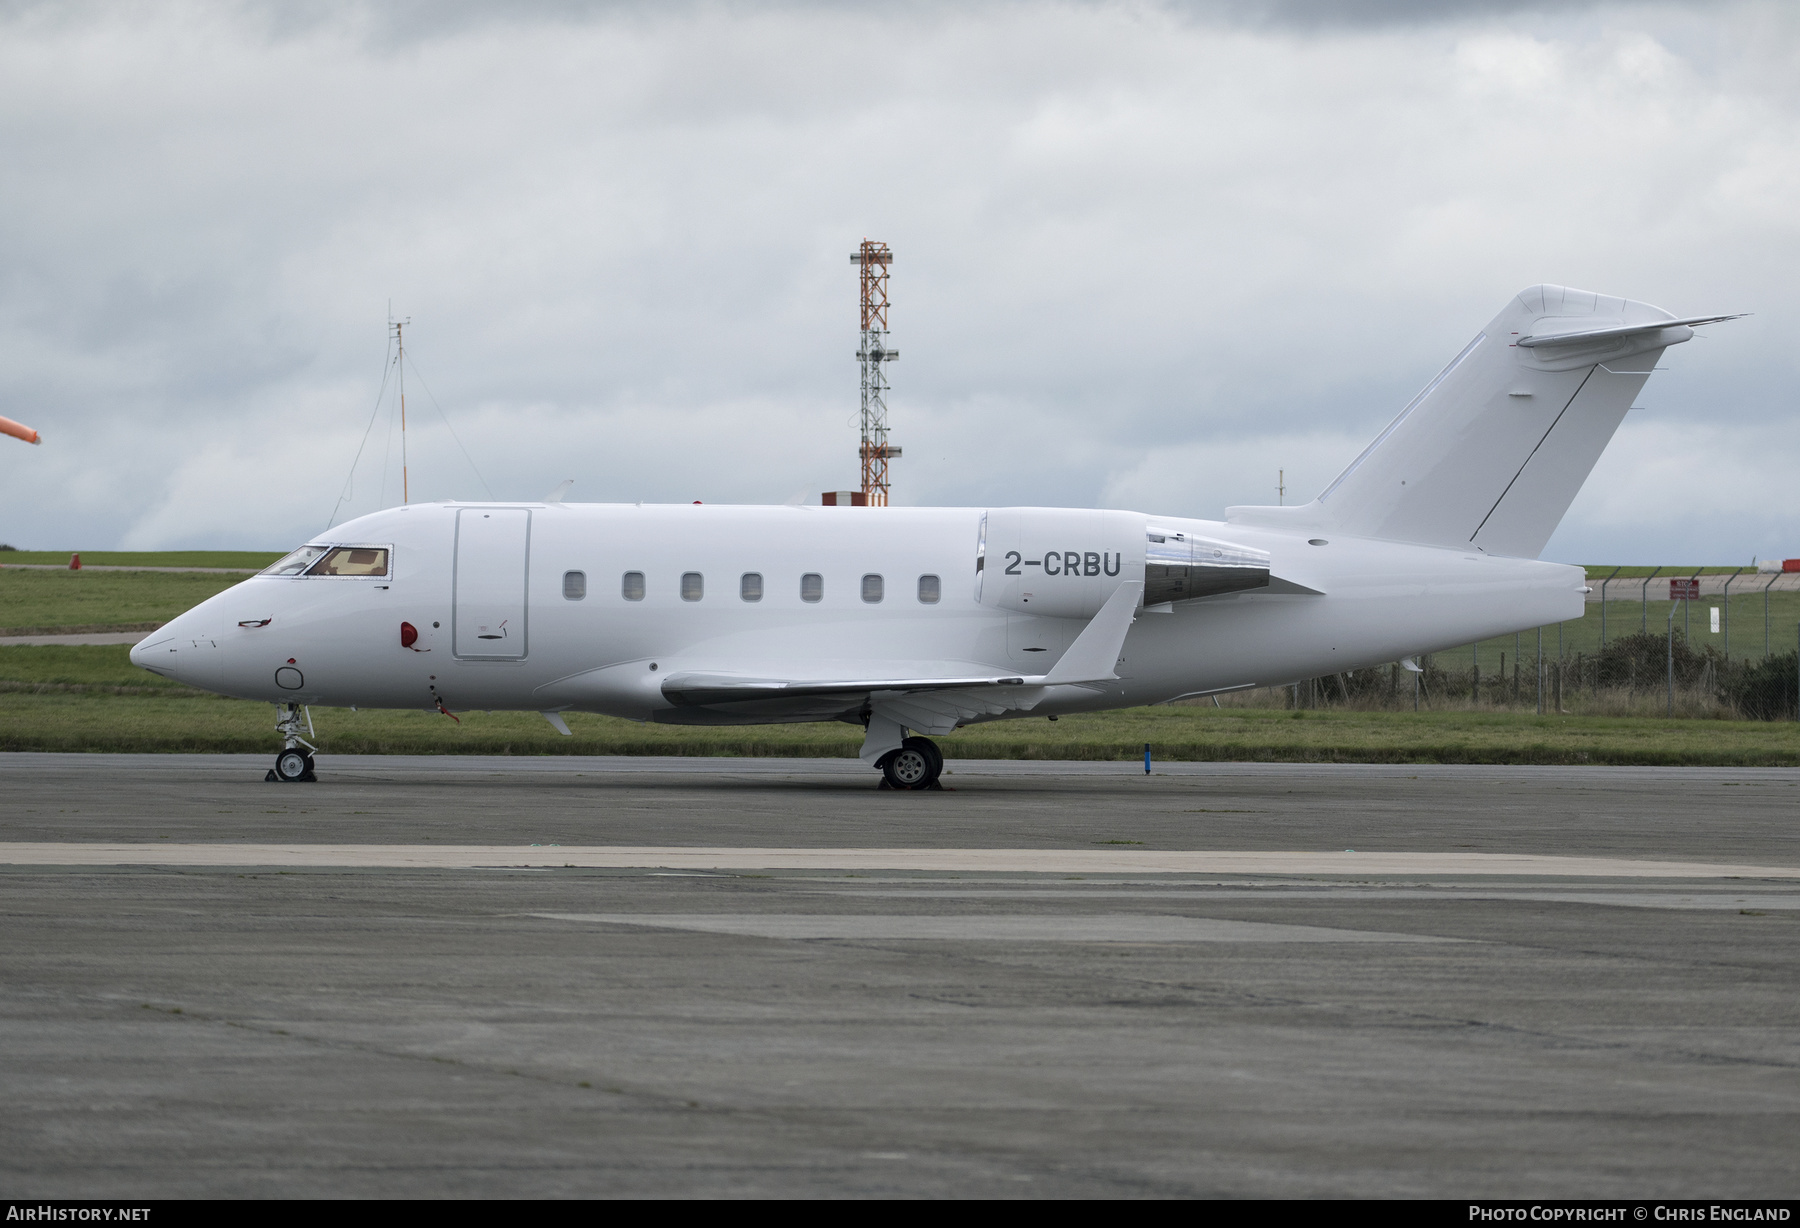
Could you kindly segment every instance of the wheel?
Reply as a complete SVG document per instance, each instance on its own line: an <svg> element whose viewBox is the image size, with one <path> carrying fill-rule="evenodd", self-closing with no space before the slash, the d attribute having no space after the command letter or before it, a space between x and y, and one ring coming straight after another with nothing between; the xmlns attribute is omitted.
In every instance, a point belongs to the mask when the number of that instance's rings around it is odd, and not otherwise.
<svg viewBox="0 0 1800 1228"><path fill-rule="evenodd" d="M276 778L283 782L295 782L303 780L311 774L313 766L311 757L296 749L289 749L278 754L274 770Z"/></svg>
<svg viewBox="0 0 1800 1228"><path fill-rule="evenodd" d="M883 758L881 766L887 784L893 789L918 790L930 788L936 781L942 769L942 759L934 744L925 738L911 737L906 739L900 749Z"/></svg>
<svg viewBox="0 0 1800 1228"><path fill-rule="evenodd" d="M920 736L915 736L906 739L903 745L910 744L916 745L927 753L931 758L932 762L931 781L935 782L942 773L944 766L944 757L939 747L931 739Z"/></svg>

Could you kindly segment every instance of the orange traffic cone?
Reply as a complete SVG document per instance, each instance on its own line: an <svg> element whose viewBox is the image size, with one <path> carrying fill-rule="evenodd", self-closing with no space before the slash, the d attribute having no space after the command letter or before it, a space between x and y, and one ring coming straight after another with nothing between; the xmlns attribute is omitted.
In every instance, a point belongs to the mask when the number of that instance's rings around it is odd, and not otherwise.
<svg viewBox="0 0 1800 1228"><path fill-rule="evenodd" d="M69 570L80 570L82 566L79 553L74 553L71 557L71 561L69 565Z"/></svg>

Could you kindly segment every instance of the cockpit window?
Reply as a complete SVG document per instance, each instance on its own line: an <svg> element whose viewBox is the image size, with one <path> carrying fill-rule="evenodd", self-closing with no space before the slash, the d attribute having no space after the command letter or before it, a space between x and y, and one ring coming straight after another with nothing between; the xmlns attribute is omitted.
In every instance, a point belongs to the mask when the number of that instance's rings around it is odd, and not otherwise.
<svg viewBox="0 0 1800 1228"><path fill-rule="evenodd" d="M388 576L388 552L387 548L341 546L332 548L305 572L310 576L382 577Z"/></svg>
<svg viewBox="0 0 1800 1228"><path fill-rule="evenodd" d="M303 573L316 560L330 548L326 546L316 545L307 545L291 553L264 570L261 574L278 576L285 575L291 576Z"/></svg>

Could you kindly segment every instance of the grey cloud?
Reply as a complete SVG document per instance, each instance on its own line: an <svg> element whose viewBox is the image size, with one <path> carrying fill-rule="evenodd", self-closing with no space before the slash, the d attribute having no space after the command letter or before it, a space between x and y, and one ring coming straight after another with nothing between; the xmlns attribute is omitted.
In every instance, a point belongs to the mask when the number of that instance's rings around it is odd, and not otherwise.
<svg viewBox="0 0 1800 1228"><path fill-rule="evenodd" d="M1800 452L1786 404L1792 349L1796 103L1778 73L1743 69L1793 58L1796 39L1755 4L1724 9L1707 59L1683 51L1694 10L1619 6L1513 30L1474 12L1429 25L1369 17L1352 32L1194 26L1190 7L1075 5L911 9L541 6L522 20L454 10L409 44L370 34L375 9L323 5L271 33L272 9L7 11L0 69L0 411L46 430L45 448L0 450L0 538L30 545L290 544L324 523L363 434L382 369L387 304L414 320L411 349L438 400L497 492L528 498L573 475L578 498L769 500L852 481L855 391L852 245L866 234L895 244L896 423L901 501L1120 503L1194 515L1272 497L1276 468L1311 495L1518 288L1545 279L1641 297L1679 311L1755 309L1762 314L1674 352L1553 550L1575 558L1768 553L1798 527L1775 489ZM422 407L410 441L414 482L431 499L481 490L434 412ZM355 511L371 508L399 473L382 418L353 481ZM1660 459L1673 450L1707 494L1674 508ZM858 55L882 47L880 77Z"/></svg>
<svg viewBox="0 0 1800 1228"><path fill-rule="evenodd" d="M1400 26L1436 26L1478 19L1517 21L1519 17L1552 12L1565 16L1589 10L1633 10L1652 6L1671 7L1665 0L1171 0L1170 9L1200 18L1255 28L1285 27L1321 31Z"/></svg>

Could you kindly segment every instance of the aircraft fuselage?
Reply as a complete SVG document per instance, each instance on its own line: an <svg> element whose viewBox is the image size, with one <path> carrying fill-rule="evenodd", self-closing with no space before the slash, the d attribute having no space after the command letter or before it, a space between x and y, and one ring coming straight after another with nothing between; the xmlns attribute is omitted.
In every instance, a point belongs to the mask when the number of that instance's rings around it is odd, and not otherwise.
<svg viewBox="0 0 1800 1228"><path fill-rule="evenodd" d="M1146 594L1123 642L1114 679L1049 687L1029 709L977 715L970 721L1134 706L1342 672L1581 615L1585 580L1580 568L1458 549L1136 513L1049 509L857 508L497 503L416 505L385 510L336 527L318 543L387 550L383 575L257 575L187 612L133 649L134 662L198 687L241 698L316 705L404 708L584 710L634 719L707 724L866 718L865 697L840 695L745 705L682 704L664 692L668 678L698 674L796 681L1046 674L1120 583L1145 581L1162 537L1265 553L1268 585L1163 603Z"/></svg>

